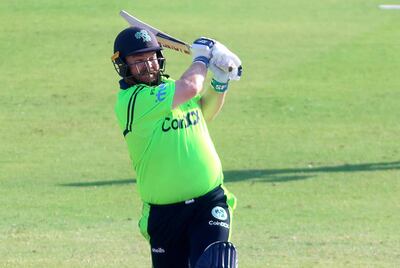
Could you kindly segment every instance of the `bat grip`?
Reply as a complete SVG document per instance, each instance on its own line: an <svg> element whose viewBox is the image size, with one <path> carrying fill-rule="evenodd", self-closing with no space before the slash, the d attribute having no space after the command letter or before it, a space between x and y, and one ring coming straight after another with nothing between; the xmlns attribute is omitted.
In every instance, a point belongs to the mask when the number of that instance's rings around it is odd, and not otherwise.
<svg viewBox="0 0 400 268"><path fill-rule="evenodd" d="M238 76L241 76L242 72L242 65L241 65L237 68ZM234 68L231 66L229 66L228 69L229 72L232 72Z"/></svg>

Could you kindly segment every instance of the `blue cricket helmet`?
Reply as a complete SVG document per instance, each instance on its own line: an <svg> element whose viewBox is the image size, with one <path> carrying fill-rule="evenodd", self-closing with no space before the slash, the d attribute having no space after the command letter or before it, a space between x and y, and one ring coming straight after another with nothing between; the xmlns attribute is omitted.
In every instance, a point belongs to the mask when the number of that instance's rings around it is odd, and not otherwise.
<svg viewBox="0 0 400 268"><path fill-rule="evenodd" d="M162 48L159 44L154 34L151 32L142 28L136 27L129 27L120 32L117 36L114 43L114 53L119 52L119 57L124 60L126 56L131 55L147 52L153 51L157 52L162 50Z"/></svg>
<svg viewBox="0 0 400 268"><path fill-rule="evenodd" d="M161 51L163 49L158 42L155 36L152 32L142 28L138 27L128 27L119 33L116 38L114 42L114 53L111 58L115 68L117 72L124 80L130 84L137 82L138 81L134 81L130 72L125 58L130 55L134 55L151 51L156 52L160 67L160 72L163 73L165 66L165 60L163 55Z"/></svg>

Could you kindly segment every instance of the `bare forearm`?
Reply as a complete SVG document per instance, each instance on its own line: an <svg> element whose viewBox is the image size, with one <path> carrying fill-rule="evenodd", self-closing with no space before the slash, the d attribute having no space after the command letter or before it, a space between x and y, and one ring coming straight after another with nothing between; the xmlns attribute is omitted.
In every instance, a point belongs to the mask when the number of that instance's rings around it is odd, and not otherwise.
<svg viewBox="0 0 400 268"><path fill-rule="evenodd" d="M202 90L204 81L207 74L207 68L203 63L199 62L193 62L190 67L184 72L179 80L186 81L184 82L189 83L193 85L197 88L199 93Z"/></svg>
<svg viewBox="0 0 400 268"><path fill-rule="evenodd" d="M218 114L223 106L225 98L226 92L222 93L219 93L212 89L213 88L208 88L200 100L202 112L205 119L208 122L212 121Z"/></svg>
<svg viewBox="0 0 400 268"><path fill-rule="evenodd" d="M207 71L205 64L197 62L194 62L183 74L180 79L176 81L175 85L176 87L174 99L173 104L173 108L174 108L192 98L198 94L202 90Z"/></svg>

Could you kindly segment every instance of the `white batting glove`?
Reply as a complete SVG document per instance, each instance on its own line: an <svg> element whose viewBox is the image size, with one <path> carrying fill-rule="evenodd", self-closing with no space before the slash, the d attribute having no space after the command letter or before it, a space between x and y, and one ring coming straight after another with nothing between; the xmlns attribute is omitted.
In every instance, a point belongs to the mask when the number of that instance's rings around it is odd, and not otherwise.
<svg viewBox="0 0 400 268"><path fill-rule="evenodd" d="M205 37L201 37L201 38L196 39L193 43L191 47L191 51L193 59L193 62L202 62L208 67L209 62L212 55L211 51L215 43L215 41L211 39Z"/></svg>
<svg viewBox="0 0 400 268"><path fill-rule="evenodd" d="M232 52L222 44L216 41L215 44L212 49L212 57L211 61L219 68L225 71L230 73L229 79L234 80L240 80L240 79L242 72L241 61L237 55Z"/></svg>
<svg viewBox="0 0 400 268"><path fill-rule="evenodd" d="M228 90L228 86L230 78L229 79L230 73L225 71L218 67L212 62L211 62L209 66L210 71L213 73L213 77L211 81L211 85L214 89L217 92L222 93Z"/></svg>
<svg viewBox="0 0 400 268"><path fill-rule="evenodd" d="M231 54L221 54L219 55L213 56L209 62L213 64L220 69L229 74L229 79L232 80L240 80L242 71L242 66L240 60L236 55L233 59ZM239 65L236 64L240 63Z"/></svg>

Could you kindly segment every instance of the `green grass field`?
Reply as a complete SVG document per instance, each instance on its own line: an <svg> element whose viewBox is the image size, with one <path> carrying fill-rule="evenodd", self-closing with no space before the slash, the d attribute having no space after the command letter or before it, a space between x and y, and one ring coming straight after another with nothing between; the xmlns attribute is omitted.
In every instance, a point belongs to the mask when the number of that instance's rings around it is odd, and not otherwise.
<svg viewBox="0 0 400 268"><path fill-rule="evenodd" d="M240 268L282 267L400 267L400 10L379 10L377 0L219 1L155 1L1 0L0 6L0 267L151 267L148 246L136 227L141 206L125 143L116 122L113 111L118 78L110 62L114 38L127 24L117 15L121 8L187 42L203 35L218 39L240 55L245 69L241 82L233 83L223 111L209 127L224 167L227 187L237 195L239 201L234 220L233 241L239 250ZM166 50L168 73L177 78L190 63L191 58Z"/></svg>

